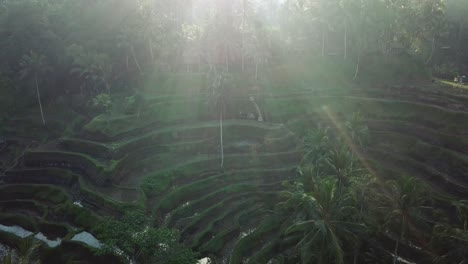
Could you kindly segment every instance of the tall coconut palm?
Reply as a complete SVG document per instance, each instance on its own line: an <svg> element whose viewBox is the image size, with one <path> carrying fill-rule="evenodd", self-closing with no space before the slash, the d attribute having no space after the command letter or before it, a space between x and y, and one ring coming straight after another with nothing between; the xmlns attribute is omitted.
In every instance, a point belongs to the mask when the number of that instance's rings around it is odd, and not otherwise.
<svg viewBox="0 0 468 264"><path fill-rule="evenodd" d="M30 51L30 53L24 55L20 61L20 65L21 69L20 74L20 79L32 78L34 81L40 112L43 124L45 127L46 123L44 116L39 87L39 83L40 79L44 77L47 72L51 71L51 69L47 63L45 55L40 54Z"/></svg>
<svg viewBox="0 0 468 264"><path fill-rule="evenodd" d="M225 167L224 166L224 153L223 130L223 121L225 116L228 90L227 85L228 85L227 78L224 74L219 74L215 73L208 77L210 84L208 94L208 100L211 107L215 108L219 115L220 138L221 168Z"/></svg>
<svg viewBox="0 0 468 264"><path fill-rule="evenodd" d="M132 32L130 30L126 29L125 28L117 37L117 45L125 51L126 57L126 63L127 71L129 68L129 56L131 55L132 58L139 71L140 75L143 75L143 71L139 61L136 54L134 44L132 41L135 41L136 37L134 33L133 37L130 32Z"/></svg>
<svg viewBox="0 0 468 264"><path fill-rule="evenodd" d="M399 233L395 240L395 246L394 250L393 263L397 264L399 243L408 237L410 231L414 231L417 225L426 223L424 212L428 209L432 209L429 205L431 199L427 191L427 189L421 181L413 177L404 176L395 180L387 181L385 185L389 190L380 194L380 201L382 204L381 208L385 213L385 222L387 226L394 226Z"/></svg>
<svg viewBox="0 0 468 264"><path fill-rule="evenodd" d="M357 210L353 204L350 196L346 193L341 191L337 179L326 178L317 181L312 187L312 192L305 192L301 185L297 185L297 189L293 192L290 192L290 196L285 204L291 204L296 210L292 224L286 230L286 234L292 236L297 236L300 240L296 245L300 253L302 263L331 263L342 264L345 260L345 251L346 247L351 246L359 240L359 235L367 230L365 225L354 221Z"/></svg>
<svg viewBox="0 0 468 264"><path fill-rule="evenodd" d="M254 106L255 110L256 108L258 119L257 117L257 121L262 122L264 121L264 119L259 106L255 100L255 97L253 96L249 96L249 101L251 101Z"/></svg>

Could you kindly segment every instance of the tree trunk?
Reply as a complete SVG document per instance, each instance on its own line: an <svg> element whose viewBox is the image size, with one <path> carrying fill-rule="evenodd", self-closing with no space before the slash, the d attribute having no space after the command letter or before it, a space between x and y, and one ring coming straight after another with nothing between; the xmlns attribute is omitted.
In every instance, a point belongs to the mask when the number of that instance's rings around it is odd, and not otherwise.
<svg viewBox="0 0 468 264"><path fill-rule="evenodd" d="M325 55L325 39L326 37L325 30L323 30L322 35L322 57L326 56Z"/></svg>
<svg viewBox="0 0 468 264"><path fill-rule="evenodd" d="M154 62L154 56L153 47L152 43L151 38L148 38L148 44L151 58L151 62L152 66Z"/></svg>
<svg viewBox="0 0 468 264"><path fill-rule="evenodd" d="M356 80L359 74L360 65L361 57L361 51L359 51L358 56L357 64L356 65L355 74L353 80L354 81Z"/></svg>
<svg viewBox="0 0 468 264"><path fill-rule="evenodd" d="M102 78L102 80L104 83L106 87L106 89L109 95L111 95L111 91L109 83L105 80L107 79Z"/></svg>
<svg viewBox="0 0 468 264"><path fill-rule="evenodd" d="M241 37L242 35L241 44L241 68L243 73L245 69L245 53L244 55L245 49L245 33L244 35L245 27L245 18L246 14L245 5L245 0L243 0L242 3L243 14L242 19L242 28Z"/></svg>
<svg viewBox="0 0 468 264"><path fill-rule="evenodd" d="M241 69L243 73L245 70L245 61L244 48L242 48L241 54L242 52L241 59Z"/></svg>
<svg viewBox="0 0 468 264"><path fill-rule="evenodd" d="M255 63L255 80L258 80L258 64L259 64L257 60Z"/></svg>
<svg viewBox="0 0 468 264"><path fill-rule="evenodd" d="M393 264L396 264L397 263L398 255L397 256L398 252L400 238L399 237L396 241L395 245L394 254L393 260Z"/></svg>
<svg viewBox="0 0 468 264"><path fill-rule="evenodd" d="M344 60L348 59L347 58L347 47L348 35L347 37L348 33L348 29L346 18L344 21L345 32L344 33Z"/></svg>
<svg viewBox="0 0 468 264"><path fill-rule="evenodd" d="M44 127L46 124L44 116L43 111L40 95L39 86L38 87L37 73L34 78L35 78L35 82L37 95L40 111L41 116Z"/></svg>
<svg viewBox="0 0 468 264"><path fill-rule="evenodd" d="M111 117L110 110L108 107L106 110L106 121L107 129L111 128L110 127L110 121Z"/></svg>
<svg viewBox="0 0 468 264"><path fill-rule="evenodd" d="M221 164L220 165L222 169L224 166L224 155L223 138L223 113L221 110L220 115L220 144L221 160Z"/></svg>
<svg viewBox="0 0 468 264"><path fill-rule="evenodd" d="M200 54L198 57L198 73L201 73L202 69L201 71L202 68L201 66L202 62L202 59Z"/></svg>
<svg viewBox="0 0 468 264"><path fill-rule="evenodd" d="M263 122L264 120L260 109L253 96L248 97L254 106L257 112L258 116L258 120L259 122Z"/></svg>
<svg viewBox="0 0 468 264"><path fill-rule="evenodd" d="M426 65L430 64L429 63L432 59L434 53L435 47L435 35L434 35L432 40L432 44L431 51L430 55L427 61L426 60Z"/></svg>
<svg viewBox="0 0 468 264"><path fill-rule="evenodd" d="M225 51L226 52L225 57L226 68L226 72L229 73L229 46L227 43Z"/></svg>
<svg viewBox="0 0 468 264"><path fill-rule="evenodd" d="M462 48L463 50L462 43L462 38L463 26L463 22L460 21L459 23L460 23L458 34L457 47L457 65L458 71L460 71L462 63L461 59L462 57Z"/></svg>
<svg viewBox="0 0 468 264"><path fill-rule="evenodd" d="M405 220L404 216L402 214L401 219L401 230L400 235L396 241L394 253L393 264L397 264L398 254L399 243L401 239L403 239L405 232L404 226Z"/></svg>
<svg viewBox="0 0 468 264"><path fill-rule="evenodd" d="M131 46L131 53L134 61L138 68L141 75L143 75L143 73L142 68L141 68L136 56L133 46Z"/></svg>

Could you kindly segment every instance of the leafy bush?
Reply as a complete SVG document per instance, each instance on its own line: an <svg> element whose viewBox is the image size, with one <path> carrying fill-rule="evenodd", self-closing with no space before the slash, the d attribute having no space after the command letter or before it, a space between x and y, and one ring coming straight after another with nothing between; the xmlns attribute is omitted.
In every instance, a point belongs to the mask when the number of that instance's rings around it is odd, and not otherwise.
<svg viewBox="0 0 468 264"><path fill-rule="evenodd" d="M125 98L125 114L136 114L140 117L140 113L145 104L145 98L140 94L138 93L131 96Z"/></svg>
<svg viewBox="0 0 468 264"><path fill-rule="evenodd" d="M433 70L433 74L434 76L446 79L452 79L453 77L458 75L458 69L455 63L445 63L438 65L434 65Z"/></svg>
<svg viewBox="0 0 468 264"><path fill-rule="evenodd" d="M167 189L171 183L173 178L179 174L181 173L177 171L169 171L167 172L158 173L145 178L145 179L141 187L144 192L147 196L155 196L160 193Z"/></svg>
<svg viewBox="0 0 468 264"><path fill-rule="evenodd" d="M107 219L98 225L95 229L97 235L103 243L103 246L98 253L103 254L115 253L117 247L120 249L128 262L139 263L181 264L194 264L197 260L197 254L178 242L179 240L179 235L177 231L164 228L156 228L151 226L151 219L147 218L143 211L128 211L120 221L111 218Z"/></svg>
<svg viewBox="0 0 468 264"><path fill-rule="evenodd" d="M102 94L99 94L92 99L92 106L96 108L105 111L108 115L110 112L110 108L112 104L111 98L109 94L104 93L100 93Z"/></svg>

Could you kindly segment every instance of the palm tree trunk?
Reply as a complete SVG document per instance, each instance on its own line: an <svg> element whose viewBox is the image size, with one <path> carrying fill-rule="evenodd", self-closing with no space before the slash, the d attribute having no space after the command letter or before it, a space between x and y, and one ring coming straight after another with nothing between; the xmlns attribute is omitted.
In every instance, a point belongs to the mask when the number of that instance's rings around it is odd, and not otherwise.
<svg viewBox="0 0 468 264"><path fill-rule="evenodd" d="M323 58L325 55L325 40L326 36L325 31L324 29L322 32L322 54L321 54Z"/></svg>
<svg viewBox="0 0 468 264"><path fill-rule="evenodd" d="M258 64L259 64L257 60L256 59L255 66L255 80L258 80Z"/></svg>
<svg viewBox="0 0 468 264"><path fill-rule="evenodd" d="M400 238L399 237L396 241L395 245L394 254L393 260L393 264L396 264L397 262L398 257L397 253L398 255L398 250Z"/></svg>
<svg viewBox="0 0 468 264"><path fill-rule="evenodd" d="M245 70L245 61L244 46L241 51L241 69L243 73ZM242 46L244 45L243 43Z"/></svg>
<svg viewBox="0 0 468 264"><path fill-rule="evenodd" d="M461 63L462 53L462 48L463 50L462 41L463 23L461 22L459 22L459 25L460 23L458 32L457 47L457 61L456 59L457 67L460 69L462 62Z"/></svg>
<svg viewBox="0 0 468 264"><path fill-rule="evenodd" d="M133 46L131 46L131 53L134 61L138 68L140 72L140 74L143 74L142 68L141 68L139 63L136 57L136 56Z"/></svg>
<svg viewBox="0 0 468 264"><path fill-rule="evenodd" d="M360 67L361 55L361 49L358 54L358 58L356 66L355 73L353 80L355 81L357 78L359 74Z"/></svg>
<svg viewBox="0 0 468 264"><path fill-rule="evenodd" d="M242 20L242 27L241 38L242 36L241 43L241 68L243 73L245 69L245 53L244 55L245 47L245 38L244 34L245 28L245 23L246 9L245 4L246 6L245 0L243 0L242 3L242 13L243 11Z"/></svg>
<svg viewBox="0 0 468 264"><path fill-rule="evenodd" d="M398 254L399 243L402 238L403 240L405 230L404 227L405 219L403 215L401 217L401 231L400 235L396 241L395 246L393 262L393 264L397 264Z"/></svg>
<svg viewBox="0 0 468 264"><path fill-rule="evenodd" d="M110 86L106 79L102 78L103 81L106 87L107 91L110 97L111 94L111 91Z"/></svg>
<svg viewBox="0 0 468 264"><path fill-rule="evenodd" d="M110 127L110 121L111 117L110 110L108 107L106 110L106 121L107 129L111 128Z"/></svg>
<svg viewBox="0 0 468 264"><path fill-rule="evenodd" d="M148 44L151 58L151 62L152 66L154 62L154 56L153 47L152 43L151 38L148 38Z"/></svg>
<svg viewBox="0 0 468 264"><path fill-rule="evenodd" d="M435 35L434 35L432 40L432 44L431 51L430 55L427 61L426 60L426 65L430 64L429 63L432 59L434 53L435 47Z"/></svg>
<svg viewBox="0 0 468 264"><path fill-rule="evenodd" d="M201 55L199 53L198 60L198 73L201 73L201 69L202 59Z"/></svg>
<svg viewBox="0 0 468 264"><path fill-rule="evenodd" d="M249 96L251 97L249 98L252 103L254 106L257 112L258 116L258 120L259 122L263 122L264 120L259 107L257 103L256 104L255 100L253 96Z"/></svg>
<svg viewBox="0 0 468 264"><path fill-rule="evenodd" d="M345 30L344 35L344 60L348 59L347 58L347 49L348 33L347 22L345 18L344 23Z"/></svg>
<svg viewBox="0 0 468 264"><path fill-rule="evenodd" d="M35 82L37 95L40 111L43 124L45 126L46 124L44 116L43 111L40 95L39 87L38 85L37 74L35 74Z"/></svg>
<svg viewBox="0 0 468 264"><path fill-rule="evenodd" d="M225 61L226 65L226 72L229 72L229 44L227 44L226 47Z"/></svg>
<svg viewBox="0 0 468 264"><path fill-rule="evenodd" d="M225 167L224 166L224 155L223 138L223 113L221 110L220 115L220 143L221 161L221 168Z"/></svg>

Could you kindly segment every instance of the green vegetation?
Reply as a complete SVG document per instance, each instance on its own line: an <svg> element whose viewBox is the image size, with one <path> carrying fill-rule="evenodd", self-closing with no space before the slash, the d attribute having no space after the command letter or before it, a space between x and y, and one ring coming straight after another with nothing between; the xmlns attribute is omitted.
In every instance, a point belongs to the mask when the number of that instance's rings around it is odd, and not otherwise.
<svg viewBox="0 0 468 264"><path fill-rule="evenodd" d="M78 1L0 0L0 252L5 244L8 254L0 262L15 263L147 263L194 264L209 259L214 263L267 263L271 264L322 263L462 263L468 259L468 137L468 92L464 89L468 67L468 3L464 0L226 0L208 1L118 0ZM43 237L61 242L55 247L39 241ZM21 240L22 229L34 234Z"/></svg>
<svg viewBox="0 0 468 264"><path fill-rule="evenodd" d="M180 176L181 172L175 171L167 171L169 172L158 173L154 175L149 176L145 178L141 187L147 196L155 196L162 193L164 191L169 187L170 187L171 183L176 176Z"/></svg>
<svg viewBox="0 0 468 264"><path fill-rule="evenodd" d="M178 243L178 235L176 231L162 228L155 228L151 226L151 221L147 218L143 212L135 211L133 212L127 212L120 221L112 219L107 219L95 227L97 234L104 244L99 252L104 254L109 253L121 252L119 255L123 258L125 262L176 264L186 264L195 263L197 255L189 249Z"/></svg>

